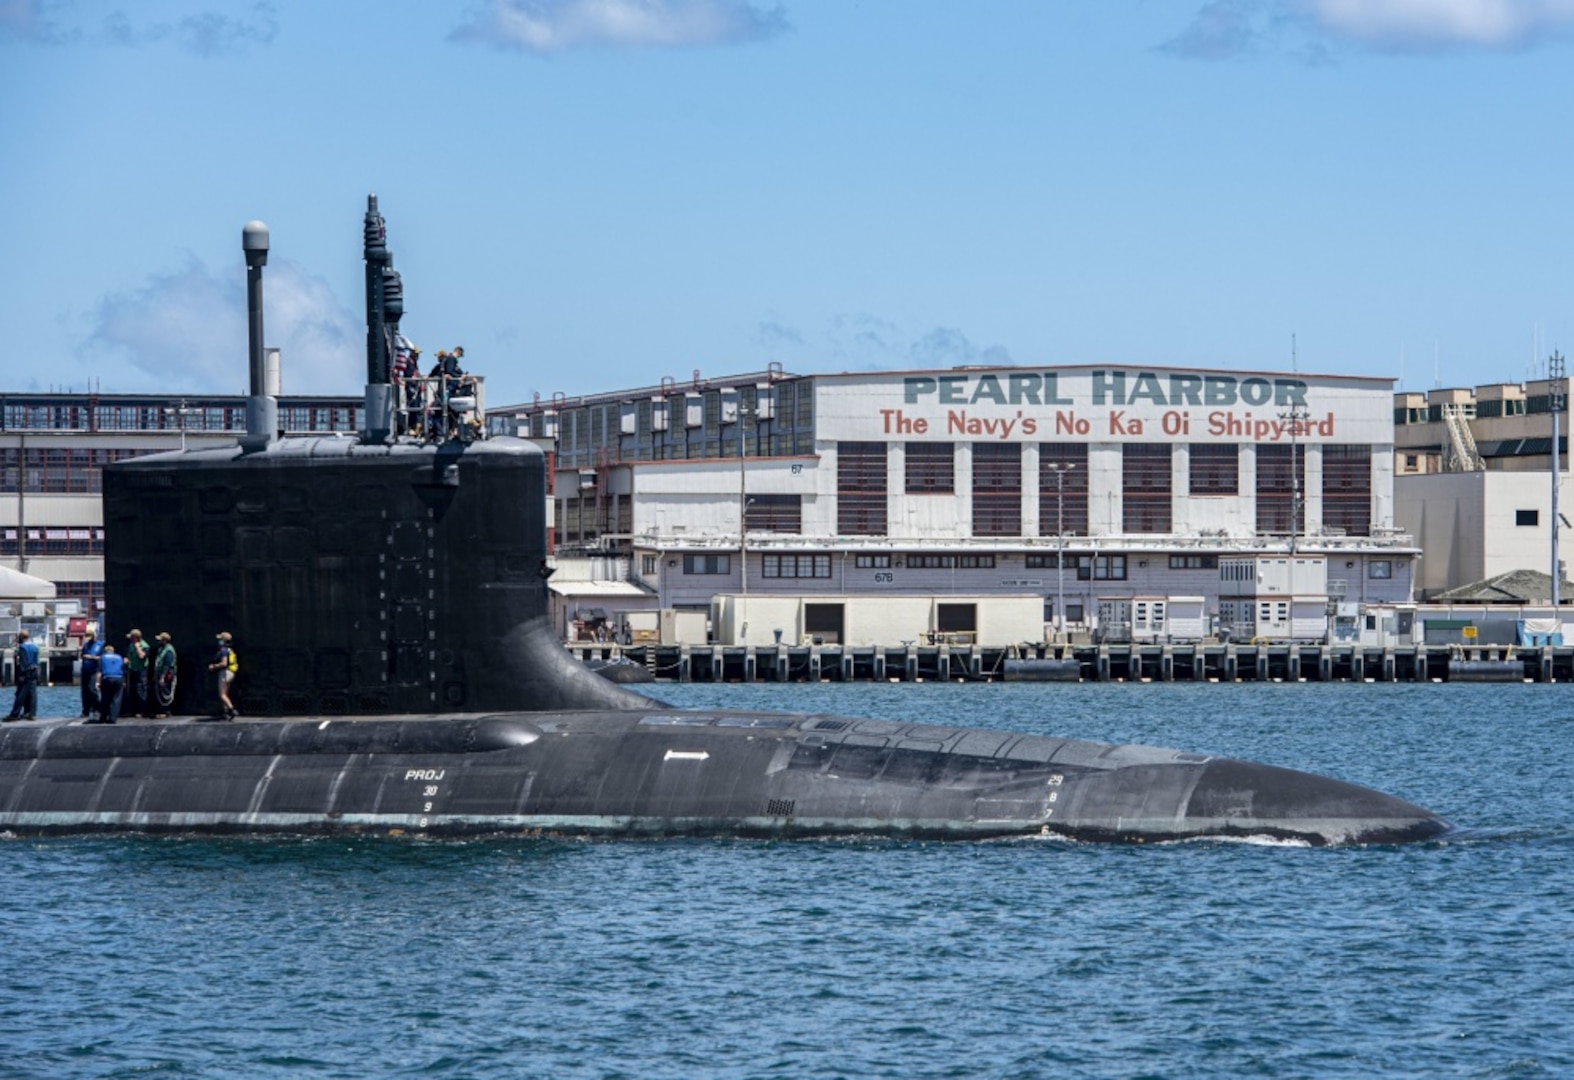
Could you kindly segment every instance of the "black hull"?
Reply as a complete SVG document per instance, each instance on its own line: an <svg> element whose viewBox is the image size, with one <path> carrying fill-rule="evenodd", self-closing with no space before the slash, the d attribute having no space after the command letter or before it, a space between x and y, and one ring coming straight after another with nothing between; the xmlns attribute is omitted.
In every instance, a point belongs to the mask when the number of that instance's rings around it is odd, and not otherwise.
<svg viewBox="0 0 1574 1080"><path fill-rule="evenodd" d="M0 736L0 827L17 834L112 832L512 834L787 837L875 835L944 839L982 839L1028 835L1117 842L1153 842L1205 837L1274 837L1313 844L1407 842L1440 836L1449 823L1419 807L1366 788L1291 770L1170 750L886 721L830 717L655 710L213 723L179 721L90 726L53 722L10 726Z"/></svg>
<svg viewBox="0 0 1574 1080"><path fill-rule="evenodd" d="M387 439L389 354L404 306L374 198L365 221L368 298L368 438L274 439L261 373L261 273L267 243L249 225L254 419L243 446L119 461L104 469L106 641L118 644L132 626L171 632L179 650L177 712L218 711L208 652L218 631L232 631L241 669L231 692L244 723L130 722L119 725L20 724L0 732L0 827L17 832L122 831L329 832L368 830L445 834L519 832L769 835L871 834L957 838L1047 834L1118 842L1259 834L1322 843L1417 840L1441 834L1448 824L1428 811L1369 789L1273 767L1166 750L876 720L673 711L586 669L559 645L549 619L546 458L535 445L510 438L425 444ZM1071 675L1063 663L1031 674Z"/></svg>

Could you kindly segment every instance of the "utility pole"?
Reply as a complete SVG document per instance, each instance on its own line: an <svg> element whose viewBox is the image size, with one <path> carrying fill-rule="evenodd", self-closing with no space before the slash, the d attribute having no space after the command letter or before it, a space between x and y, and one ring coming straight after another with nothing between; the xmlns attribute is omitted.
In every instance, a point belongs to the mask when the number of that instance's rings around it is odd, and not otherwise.
<svg viewBox="0 0 1574 1080"><path fill-rule="evenodd" d="M1288 412L1280 414L1280 419L1289 421L1292 451L1291 464L1291 483L1292 487L1290 552L1293 557L1298 552L1298 535L1303 518L1302 495L1300 486L1298 438L1302 425L1310 415L1303 405L1299 410L1293 403ZM1292 372L1298 372L1298 361L1296 343L1296 335L1292 332Z"/></svg>
<svg viewBox="0 0 1574 1080"><path fill-rule="evenodd" d="M1279 419L1287 423L1290 431L1292 453L1290 465L1292 494L1290 532L1290 552L1293 557L1298 551L1298 537L1303 517L1303 497L1300 478L1298 437L1309 416L1309 412L1304 407L1292 405L1287 411L1279 414Z"/></svg>
<svg viewBox="0 0 1574 1080"><path fill-rule="evenodd" d="M1066 475L1075 468L1075 464L1048 464L1044 467L1054 476L1056 484L1057 524L1057 621L1065 641L1069 642L1069 628L1066 617L1064 586L1064 561L1065 541L1063 511L1063 491Z"/></svg>
<svg viewBox="0 0 1574 1080"><path fill-rule="evenodd" d="M1549 409L1551 413L1551 534L1550 552L1551 600L1555 610L1561 602L1560 596L1562 575L1559 554L1559 535L1560 517L1559 502L1560 472L1558 442L1560 437L1560 414L1566 406L1567 386L1565 375L1565 361L1559 352L1554 352L1548 361L1549 393Z"/></svg>

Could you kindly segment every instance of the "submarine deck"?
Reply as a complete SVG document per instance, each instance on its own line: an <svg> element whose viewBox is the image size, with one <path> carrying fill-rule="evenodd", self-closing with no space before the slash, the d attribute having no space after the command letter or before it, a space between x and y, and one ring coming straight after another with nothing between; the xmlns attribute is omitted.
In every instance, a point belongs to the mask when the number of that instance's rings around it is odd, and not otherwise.
<svg viewBox="0 0 1574 1080"><path fill-rule="evenodd" d="M1105 744L1040 735L827 715L667 709L658 705L643 709L530 713L242 719L220 722L133 719L110 727L63 720L8 724L0 732L0 827L22 832L110 831L524 833L765 836L870 835L960 839L1029 835L1139 842L1210 836L1272 836L1315 844L1428 839L1451 827L1424 809L1366 787L1274 766L1150 746Z"/></svg>

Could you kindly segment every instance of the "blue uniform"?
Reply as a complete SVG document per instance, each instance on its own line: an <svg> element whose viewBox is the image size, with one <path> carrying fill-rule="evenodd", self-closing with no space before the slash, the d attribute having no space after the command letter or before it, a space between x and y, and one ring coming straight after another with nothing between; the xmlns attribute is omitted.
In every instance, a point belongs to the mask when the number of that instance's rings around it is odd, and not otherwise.
<svg viewBox="0 0 1574 1080"><path fill-rule="evenodd" d="M36 689L39 676L39 651L37 645L29 640L18 642L15 653L16 671L15 695L12 708L5 720L36 719L37 699Z"/></svg>
<svg viewBox="0 0 1574 1080"><path fill-rule="evenodd" d="M117 653L106 652L100 658L100 686L99 723L115 724L120 713L121 699L125 673L125 658Z"/></svg>
<svg viewBox="0 0 1574 1080"><path fill-rule="evenodd" d="M97 683L100 661L104 645L102 641L94 640L84 644L81 653L81 667L80 676L82 716L87 718L97 713L99 705Z"/></svg>

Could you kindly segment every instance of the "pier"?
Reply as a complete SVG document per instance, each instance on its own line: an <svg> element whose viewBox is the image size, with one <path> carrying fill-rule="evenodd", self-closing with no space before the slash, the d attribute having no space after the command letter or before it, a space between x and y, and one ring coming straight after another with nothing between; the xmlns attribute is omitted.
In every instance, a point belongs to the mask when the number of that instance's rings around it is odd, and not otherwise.
<svg viewBox="0 0 1574 1080"><path fill-rule="evenodd" d="M1574 682L1574 646L1539 647L1422 645L1407 648L1314 644L1151 644L1047 645L1002 647L901 644L896 646L801 646L639 645L628 647L577 642L567 646L579 659L624 657L641 664L659 681L712 682L1008 681L1008 660L1075 660L1081 682L1153 681L1158 682Z"/></svg>

